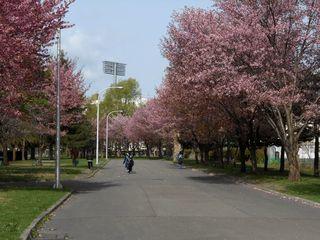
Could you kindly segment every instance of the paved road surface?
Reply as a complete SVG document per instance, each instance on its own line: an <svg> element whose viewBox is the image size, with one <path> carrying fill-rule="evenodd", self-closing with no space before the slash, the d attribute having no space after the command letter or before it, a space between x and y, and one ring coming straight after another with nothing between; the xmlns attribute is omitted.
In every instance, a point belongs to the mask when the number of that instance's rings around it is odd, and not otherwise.
<svg viewBox="0 0 320 240"><path fill-rule="evenodd" d="M78 185L78 192L62 207L55 214L52 220L45 225L41 232L43 239L112 240L205 240L211 239L232 240L286 240L303 239L316 240L320 239L320 210L276 197L253 189L248 186L235 183L222 176L209 176L199 171L193 171L189 169L178 169L169 162L159 161L143 161L136 161L135 174L128 175L124 170L120 161L112 161L90 181L73 183Z"/></svg>

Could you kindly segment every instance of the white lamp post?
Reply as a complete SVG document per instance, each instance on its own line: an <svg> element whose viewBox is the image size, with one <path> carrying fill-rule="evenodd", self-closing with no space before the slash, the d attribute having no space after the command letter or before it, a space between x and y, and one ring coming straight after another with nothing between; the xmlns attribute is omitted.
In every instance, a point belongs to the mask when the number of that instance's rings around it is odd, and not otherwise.
<svg viewBox="0 0 320 240"><path fill-rule="evenodd" d="M99 126L100 118L99 120L100 114L100 94L105 91L109 89L123 89L123 87L121 86L118 86L114 87L109 87L102 91L98 93L98 97L96 102L97 106L97 123L96 140L96 165L100 164L99 163Z"/></svg>
<svg viewBox="0 0 320 240"><path fill-rule="evenodd" d="M115 113L123 113L123 111L121 110L117 110L115 111L111 111L108 115L107 113L106 124L106 160L108 160L108 132L109 126L108 122L110 115L114 114Z"/></svg>

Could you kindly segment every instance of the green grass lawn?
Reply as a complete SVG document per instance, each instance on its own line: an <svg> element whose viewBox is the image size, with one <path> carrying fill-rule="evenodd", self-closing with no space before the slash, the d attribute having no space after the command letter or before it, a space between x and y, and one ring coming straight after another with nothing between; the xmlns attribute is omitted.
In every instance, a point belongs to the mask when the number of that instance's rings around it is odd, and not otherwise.
<svg viewBox="0 0 320 240"><path fill-rule="evenodd" d="M0 190L0 239L5 240L16 240L35 218L51 206L57 201L65 194L68 192L64 191L56 191L51 189L27 188L5 188Z"/></svg>
<svg viewBox="0 0 320 240"><path fill-rule="evenodd" d="M226 166L223 168L215 166L210 165L196 164L196 162L192 160L186 160L185 165L195 168L201 169L209 173L218 173L227 174L233 176L238 177L246 182L255 184L274 190L291 195L296 196L315 201L320 203L320 178L314 177L313 178L311 169L303 169L301 181L299 182L290 182L288 179L288 172L279 173L278 169L278 165L275 164L270 166L269 170L266 173L263 169L261 165L256 174L251 172L249 167L248 173L244 174L240 172L239 166Z"/></svg>
<svg viewBox="0 0 320 240"><path fill-rule="evenodd" d="M33 166L33 161L17 161L7 166L0 166L0 182L4 183L4 187L0 189L0 239L3 240L19 239L19 237L22 233L36 217L51 206L65 194L70 190L58 191L46 188L34 187L23 187L23 182L44 181L53 181L55 177L55 171L54 162L44 161L43 166ZM79 161L79 165L73 168L71 159L63 159L61 162L61 176L62 180L66 180L73 179L80 174L90 173L91 171L87 169L87 161L83 159ZM6 186L6 182L18 182L20 187L10 187ZM101 159L99 166L94 166L94 170L104 165L106 161Z"/></svg>
<svg viewBox="0 0 320 240"><path fill-rule="evenodd" d="M43 165L41 166L35 166L31 160L26 161L21 161L11 162L9 166L0 166L0 182L13 182L48 181L53 181L55 177L55 165L54 161L44 160ZM61 159L61 180L67 180L72 179L81 173L90 172L87 167L87 160L81 158L77 167L72 167L72 159ZM100 165L106 162L105 160L101 160ZM94 168L96 168L95 163L94 164Z"/></svg>

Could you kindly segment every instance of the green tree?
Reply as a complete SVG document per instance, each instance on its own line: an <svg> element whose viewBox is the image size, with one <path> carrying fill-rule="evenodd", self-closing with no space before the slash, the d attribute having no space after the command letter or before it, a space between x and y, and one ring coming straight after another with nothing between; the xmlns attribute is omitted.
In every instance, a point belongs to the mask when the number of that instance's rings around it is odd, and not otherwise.
<svg viewBox="0 0 320 240"><path fill-rule="evenodd" d="M118 110L124 110L124 115L131 116L137 108L139 104L139 100L141 99L141 92L138 81L130 77L129 79L118 82L117 86L124 87L121 89L108 89L102 101L101 105L101 113L105 115L106 114L111 111ZM114 83L110 86L116 86Z"/></svg>
<svg viewBox="0 0 320 240"><path fill-rule="evenodd" d="M81 121L75 124L68 128L68 132L63 138L63 142L64 144L70 151L73 163L74 164L75 164L81 150L82 151L91 150L92 146L94 146L93 141L94 143L94 132L92 124L84 117Z"/></svg>

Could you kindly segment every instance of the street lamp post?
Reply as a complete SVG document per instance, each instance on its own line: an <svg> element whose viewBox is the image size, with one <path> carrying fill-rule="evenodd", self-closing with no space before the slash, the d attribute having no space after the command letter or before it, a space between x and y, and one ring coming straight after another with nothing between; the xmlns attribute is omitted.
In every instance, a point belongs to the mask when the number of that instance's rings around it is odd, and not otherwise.
<svg viewBox="0 0 320 240"><path fill-rule="evenodd" d="M55 189L61 189L62 187L60 180L60 140L61 136L60 129L60 100L61 102L60 95L60 63L61 43L61 29L59 29L57 39L57 56L56 77L56 152L55 173L55 183L53 187Z"/></svg>
<svg viewBox="0 0 320 240"><path fill-rule="evenodd" d="M100 108L100 96L98 92L97 107L97 120L96 125L97 123L96 136L96 165L98 165L99 161L99 124Z"/></svg>
<svg viewBox="0 0 320 240"><path fill-rule="evenodd" d="M106 160L108 160L108 131L109 127L108 120L111 114L112 115L114 113L123 113L123 111L121 110L115 110L117 111L112 111L107 115L106 122Z"/></svg>
<svg viewBox="0 0 320 240"><path fill-rule="evenodd" d="M114 87L109 87L102 91L98 93L97 102L96 101L97 107L97 120L96 143L96 165L100 164L99 163L99 130L100 114L100 94L105 91L109 89L123 89L123 87L121 86L118 86Z"/></svg>

